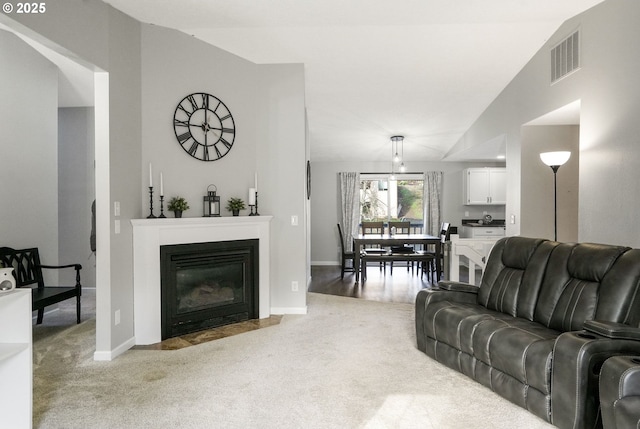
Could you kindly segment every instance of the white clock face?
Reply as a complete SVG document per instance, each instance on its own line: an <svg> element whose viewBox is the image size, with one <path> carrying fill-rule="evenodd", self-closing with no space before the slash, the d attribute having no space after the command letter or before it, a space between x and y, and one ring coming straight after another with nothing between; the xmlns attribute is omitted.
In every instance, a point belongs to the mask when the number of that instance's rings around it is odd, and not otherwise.
<svg viewBox="0 0 640 429"><path fill-rule="evenodd" d="M214 96L204 93L194 93L183 98L176 108L174 115L174 131L179 144L190 156L203 161L213 161L224 157L232 148L235 137L235 123L229 110L223 102Z"/></svg>

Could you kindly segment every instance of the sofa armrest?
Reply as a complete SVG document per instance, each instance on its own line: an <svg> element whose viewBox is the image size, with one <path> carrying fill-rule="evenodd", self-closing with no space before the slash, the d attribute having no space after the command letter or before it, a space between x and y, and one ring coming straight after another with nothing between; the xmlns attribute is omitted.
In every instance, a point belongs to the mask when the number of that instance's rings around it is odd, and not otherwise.
<svg viewBox="0 0 640 429"><path fill-rule="evenodd" d="M584 329L588 332L595 333L604 337L612 339L619 339L636 340L640 341L640 328L633 327L629 325L618 323L602 321L589 320L584 323Z"/></svg>
<svg viewBox="0 0 640 429"><path fill-rule="evenodd" d="M449 281L440 281L438 286L428 289L423 289L418 292L415 303L415 322L416 328L417 346L419 350L426 352L426 347L425 324L424 317L427 306L431 303L442 301L447 301L473 304L477 303L477 287L469 284Z"/></svg>
<svg viewBox="0 0 640 429"><path fill-rule="evenodd" d="M562 332L558 337L554 346L551 379L551 393L552 424L561 429L578 428L595 428L599 419L599 377L602 366L608 358L621 355L640 354L640 341L632 339L620 339L604 335L591 331Z"/></svg>
<svg viewBox="0 0 640 429"><path fill-rule="evenodd" d="M600 399L603 428L609 429L637 427L640 417L640 356L617 356L606 360L600 374Z"/></svg>
<svg viewBox="0 0 640 429"><path fill-rule="evenodd" d="M453 292L462 292L471 293L477 295L480 287L466 283L451 281L440 281L437 286L437 288Z"/></svg>

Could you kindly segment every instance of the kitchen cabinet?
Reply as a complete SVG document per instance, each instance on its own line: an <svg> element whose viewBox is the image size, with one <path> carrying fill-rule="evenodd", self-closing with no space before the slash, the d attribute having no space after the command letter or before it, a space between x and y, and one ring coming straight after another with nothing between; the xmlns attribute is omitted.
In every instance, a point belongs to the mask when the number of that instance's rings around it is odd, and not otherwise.
<svg viewBox="0 0 640 429"><path fill-rule="evenodd" d="M464 205L506 205L506 185L507 181L506 168L468 168L463 171L463 187Z"/></svg>
<svg viewBox="0 0 640 429"><path fill-rule="evenodd" d="M460 238L479 238L496 237L496 238L505 236L505 226L472 226L462 225L460 233Z"/></svg>
<svg viewBox="0 0 640 429"><path fill-rule="evenodd" d="M32 333L31 288L19 288L8 292L0 293L0 399L0 428L32 428Z"/></svg>

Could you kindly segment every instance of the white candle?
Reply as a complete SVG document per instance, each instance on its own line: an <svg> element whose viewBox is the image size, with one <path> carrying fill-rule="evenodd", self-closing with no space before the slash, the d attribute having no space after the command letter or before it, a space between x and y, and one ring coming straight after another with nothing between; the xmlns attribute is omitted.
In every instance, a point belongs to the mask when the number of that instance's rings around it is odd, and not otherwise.
<svg viewBox="0 0 640 429"><path fill-rule="evenodd" d="M149 187L153 187L152 174L152 165L153 164L149 163Z"/></svg>
<svg viewBox="0 0 640 429"><path fill-rule="evenodd" d="M255 188L249 188L249 199L248 197L249 203L247 204L251 205L255 205Z"/></svg>
<svg viewBox="0 0 640 429"><path fill-rule="evenodd" d="M254 191L255 191L254 193L258 191L258 185L257 172L255 173L254 182Z"/></svg>
<svg viewBox="0 0 640 429"><path fill-rule="evenodd" d="M160 178L160 196L164 196L163 183L163 174L161 171Z"/></svg>

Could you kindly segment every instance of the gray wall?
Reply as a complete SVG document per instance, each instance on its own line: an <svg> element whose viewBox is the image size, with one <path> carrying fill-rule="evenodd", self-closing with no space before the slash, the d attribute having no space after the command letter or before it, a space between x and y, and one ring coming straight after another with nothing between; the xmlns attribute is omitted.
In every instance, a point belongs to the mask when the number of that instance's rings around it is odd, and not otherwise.
<svg viewBox="0 0 640 429"><path fill-rule="evenodd" d="M554 194L553 173L550 167L541 162L539 155L542 152L565 150L572 152L571 158L557 171L558 241L573 242L578 241L578 225L575 221L578 217L579 161L579 126L525 126L522 131L521 178L522 198L521 235L554 239Z"/></svg>
<svg viewBox="0 0 640 429"><path fill-rule="evenodd" d="M338 179L338 172L348 171L364 173L384 172L389 170L389 163L383 163L355 161L351 162L312 162L311 235L311 263L315 265L329 265L338 264L340 260L340 244L336 225L340 220L340 193ZM469 212L469 218L480 218L485 211L497 219L504 219L504 206L463 206L463 177L462 170L469 167L504 166L499 163L424 162L412 162L407 168L412 172L440 171L444 173L443 181L443 221L448 221L454 226L459 226L465 215L465 211Z"/></svg>
<svg viewBox="0 0 640 429"><path fill-rule="evenodd" d="M140 168L142 154L141 141L142 116L141 111L141 48L140 23L109 7L108 19L109 89L109 167L110 196L108 201L98 201L104 214L110 217L110 285L108 297L102 294L108 300L109 308L103 308L107 313L102 321L103 331L107 331L106 321L110 327L110 344L108 350L114 350L133 338L133 270L132 229L129 219L141 217L140 203L141 195L136 185L142 180L143 175ZM115 200L120 202L121 212L120 220L121 234L116 234L113 227L115 219L113 208ZM121 324L115 325L115 313L120 309ZM98 348L103 339L98 337Z"/></svg>
<svg viewBox="0 0 640 429"><path fill-rule="evenodd" d="M47 13L40 15L0 15L0 20L8 26L96 71L107 71L109 75L108 129L96 131L109 136L108 159L99 158L98 164L110 166L101 181L108 181L104 195L97 193L97 210L98 224L105 226L102 234L98 230L97 279L97 311L96 352L106 359L115 350L133 337L132 247L131 232L128 219L140 217L140 195L138 184L141 179L140 165L141 154L140 137L141 133L140 96L140 23L99 1L87 1L63 0L47 5ZM112 226L107 234L107 227L113 225L114 220L112 209L113 201L121 201L121 214L122 234L115 234ZM113 323L113 316L116 309L121 309L122 321L118 326ZM57 114L53 114L51 119L57 122Z"/></svg>
<svg viewBox="0 0 640 429"><path fill-rule="evenodd" d="M571 219L578 224L578 240L619 244L640 247L640 235L629 233L628 228L612 228L611 225L635 225L640 207L640 201L636 197L639 185L640 155L637 142L640 126L636 113L640 100L640 88L637 77L640 59L634 50L633 41L640 40L640 3L635 0L609 0L562 24L558 30L479 118L458 144L460 148L480 144L498 135L507 134L507 163L509 178L507 213L517 215L517 225L508 225L507 232L512 235L521 233L521 198L527 198L527 190L523 187L521 195L521 163L538 161L521 158L522 124L581 99L579 140L580 151L571 157L579 157L579 202L578 219ZM581 32L582 69L550 86L550 48L578 28Z"/></svg>
<svg viewBox="0 0 640 429"><path fill-rule="evenodd" d="M60 108L58 112L58 148L59 158L58 167L59 189L59 220L58 224L59 238L59 264L81 263L83 267L81 274L83 287L96 287L95 257L90 248L91 220L91 205L95 197L94 162L95 157L94 148L95 133L94 126L95 109L84 107ZM75 284L75 274L73 270L65 270L60 273L60 284L71 285Z"/></svg>
<svg viewBox="0 0 640 429"><path fill-rule="evenodd" d="M273 214L271 250L272 260L271 268L272 308L288 314L306 311L306 285L310 268L307 257L307 244L309 239L308 208L306 197L306 153L307 147L305 117L304 67L300 64L259 66L259 88L257 93L259 109L256 125L256 152L259 181L259 205L261 214ZM299 288L297 292L292 291L291 281L298 281ZM291 224L291 216L298 216L298 227Z"/></svg>
<svg viewBox="0 0 640 429"><path fill-rule="evenodd" d="M209 184L215 184L221 200L221 212L225 217L231 214L224 208L229 197L239 197L246 201L249 187L253 187L254 177L256 170L256 130L252 123L257 115L256 96L258 69L254 64L179 32L156 26L142 25L142 122L147 125L142 128L142 163L136 167L144 173L139 194L148 196L148 175L149 161L153 164L156 198L159 191L159 174L163 172L165 192L167 199L177 195L185 197L191 208L183 213L183 217L203 217L203 199ZM221 99L233 115L237 131L233 147L225 157L217 161L203 162L188 155L178 143L174 133L173 118L177 104L187 95L195 92L206 92ZM149 210L149 198L141 200L140 210L146 216Z"/></svg>
<svg viewBox="0 0 640 429"><path fill-rule="evenodd" d="M0 87L0 114L2 125L0 168L3 186L0 186L0 237L0 245L16 248L38 247L43 262L54 265L58 263L58 202L57 103L57 68L15 35L5 31L0 31L0 77L4 83ZM47 271L45 275L47 281L57 282L57 273Z"/></svg>
<svg viewBox="0 0 640 429"><path fill-rule="evenodd" d="M303 286L306 282L305 242L306 234L304 185L305 181L304 72L303 65L257 65L179 32L156 26L142 25L142 122L149 125L142 128L142 163L137 167L144 172L139 192L145 197L139 202L143 215L148 214L148 164L152 163L156 182L162 170L166 197L184 196L191 206L184 217L201 217L203 213L202 200L209 184L215 184L220 197L223 217L232 215L224 208L229 197L239 197L247 202L249 188L254 186L255 173L258 173L259 213L274 215L271 227L272 239L272 261L271 270L272 306L283 311L302 311L307 306ZM223 159L212 162L199 161L186 154L175 138L172 120L177 103L192 92L207 92L221 99L233 114L236 127L236 136L233 147ZM291 291L291 281L297 281L300 288L297 294ZM289 222L292 215L298 216L299 225L295 227ZM247 215L248 209L240 214Z"/></svg>

